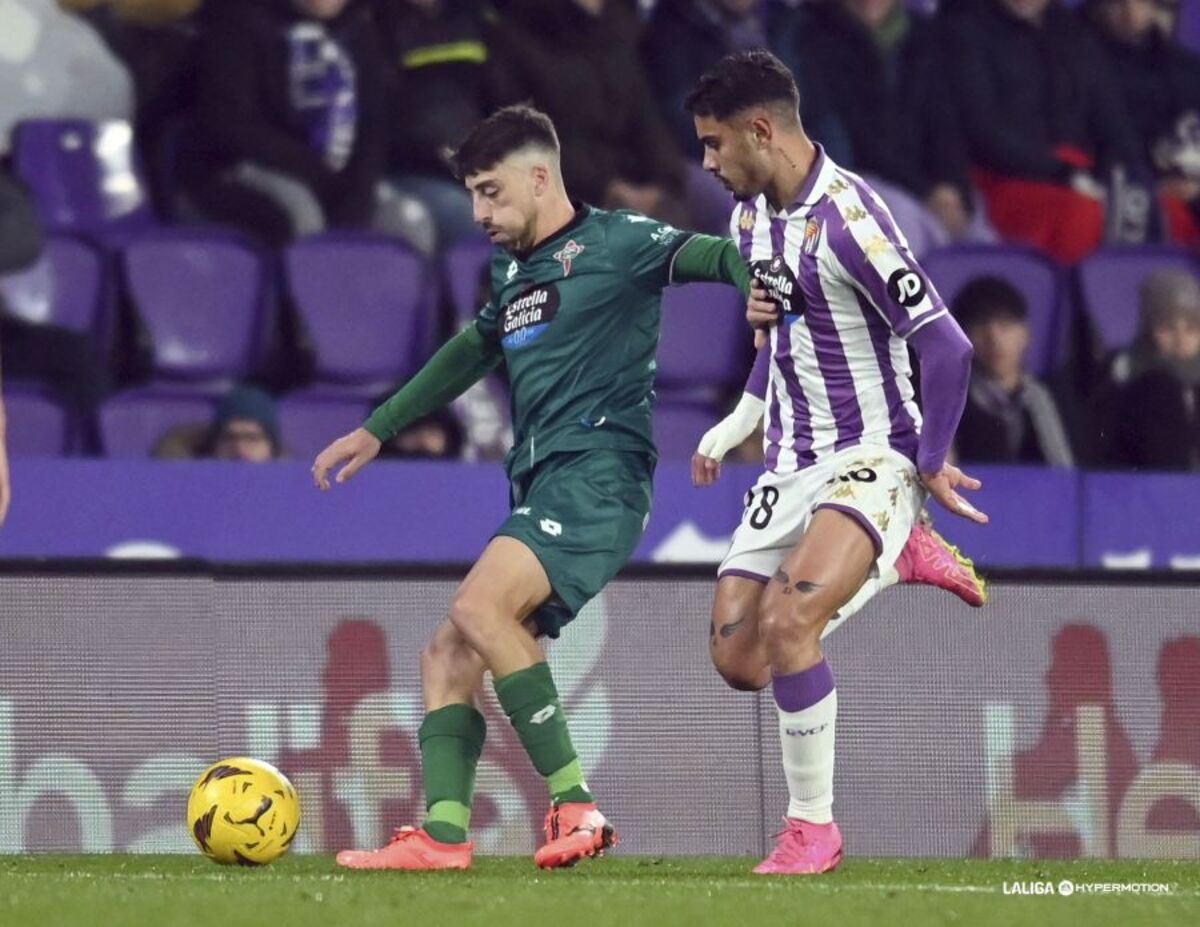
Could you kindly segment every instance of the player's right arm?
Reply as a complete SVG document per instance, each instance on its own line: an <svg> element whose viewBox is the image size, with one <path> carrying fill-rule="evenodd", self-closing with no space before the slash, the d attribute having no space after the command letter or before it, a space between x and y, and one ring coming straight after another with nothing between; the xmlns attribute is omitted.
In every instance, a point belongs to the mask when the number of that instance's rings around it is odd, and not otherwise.
<svg viewBox="0 0 1200 927"><path fill-rule="evenodd" d="M695 486L707 486L715 482L720 476L720 464L726 454L748 438L763 418L770 359L770 349L764 348L758 351L756 359L739 402L731 413L704 434L692 459L692 481Z"/></svg>
<svg viewBox="0 0 1200 927"><path fill-rule="evenodd" d="M314 483L320 489L329 490L329 473L340 467L335 479L339 483L344 483L378 455L383 443L412 423L451 402L494 369L503 357L498 342L488 336L495 313L489 313L490 305L477 320L451 339L395 394L374 410L363 426L335 441L318 455L313 466Z"/></svg>

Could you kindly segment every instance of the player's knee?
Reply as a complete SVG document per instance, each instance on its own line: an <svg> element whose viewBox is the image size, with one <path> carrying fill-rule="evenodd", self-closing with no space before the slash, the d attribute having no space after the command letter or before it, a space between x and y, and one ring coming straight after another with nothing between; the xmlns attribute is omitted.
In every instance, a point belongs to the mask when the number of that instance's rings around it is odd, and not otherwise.
<svg viewBox="0 0 1200 927"><path fill-rule="evenodd" d="M760 691L769 684L771 676L770 668L764 661L748 659L745 654L734 654L714 647L712 657L714 666L725 682L732 688L739 691Z"/></svg>
<svg viewBox="0 0 1200 927"><path fill-rule="evenodd" d="M457 593L452 599L448 615L450 624L467 642L472 644L487 636L496 619L495 608L473 593Z"/></svg>
<svg viewBox="0 0 1200 927"><path fill-rule="evenodd" d="M760 636L769 652L774 652L780 649L804 644L819 640L821 631L828 617L816 602L802 600L796 592L788 596L770 592L762 598L757 618Z"/></svg>

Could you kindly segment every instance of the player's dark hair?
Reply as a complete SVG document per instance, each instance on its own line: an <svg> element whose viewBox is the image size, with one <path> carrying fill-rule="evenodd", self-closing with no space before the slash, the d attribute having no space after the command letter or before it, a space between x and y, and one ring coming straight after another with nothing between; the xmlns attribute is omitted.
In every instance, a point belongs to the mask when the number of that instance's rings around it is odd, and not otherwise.
<svg viewBox="0 0 1200 927"><path fill-rule="evenodd" d="M786 105L793 114L799 110L799 92L792 73L780 59L763 48L732 53L723 58L700 78L696 86L685 99L685 109L694 116L709 117L724 121L739 112L756 105Z"/></svg>
<svg viewBox="0 0 1200 927"><path fill-rule="evenodd" d="M1019 290L1006 280L996 276L985 275L974 278L965 284L953 300L952 313L964 328L986 323L998 318L1020 321L1028 319L1028 310L1025 298Z"/></svg>
<svg viewBox="0 0 1200 927"><path fill-rule="evenodd" d="M450 155L455 175L461 179L492 168L510 154L530 146L540 147L558 153L560 149L558 138L552 121L546 114L529 105L521 104L502 108L475 126L456 151Z"/></svg>

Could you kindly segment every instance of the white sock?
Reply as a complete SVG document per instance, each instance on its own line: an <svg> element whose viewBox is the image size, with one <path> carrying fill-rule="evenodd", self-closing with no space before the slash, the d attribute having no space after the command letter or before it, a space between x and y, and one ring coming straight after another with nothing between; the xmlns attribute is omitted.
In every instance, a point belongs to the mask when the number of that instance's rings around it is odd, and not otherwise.
<svg viewBox="0 0 1200 927"><path fill-rule="evenodd" d="M775 691L779 720L783 765L790 797L787 816L815 823L829 823L832 819L833 785L837 696L827 665L823 661L818 666L804 672L775 678ZM816 681L810 674L827 677L829 686L815 686L808 684ZM815 692L819 696L815 702L805 705L808 695ZM780 701L794 710L785 710Z"/></svg>

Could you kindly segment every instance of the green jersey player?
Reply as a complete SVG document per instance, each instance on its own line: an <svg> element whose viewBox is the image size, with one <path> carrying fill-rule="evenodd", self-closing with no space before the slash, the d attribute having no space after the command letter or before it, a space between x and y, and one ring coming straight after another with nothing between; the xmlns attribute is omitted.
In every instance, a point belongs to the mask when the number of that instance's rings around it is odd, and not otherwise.
<svg viewBox="0 0 1200 927"><path fill-rule="evenodd" d="M663 286L694 280L725 281L748 292L748 272L732 241L683 232L635 213L605 211L571 203L563 184L558 139L548 117L528 107L509 107L480 123L456 153L456 167L473 197L475 218L499 249L491 268L491 298L472 325L450 340L410 382L374 412L363 427L334 442L315 460L314 479L325 490L333 470L342 483L376 456L382 442L411 422L448 402L503 362L511 380L515 444L507 460L512 510L452 598L449 611L421 656L426 715L419 734L427 813L420 828L402 828L383 849L340 853L338 863L355 868L422 869L467 868L473 857L467 834L477 760L484 742L485 722L475 705L487 669L493 674L496 695L551 795L545 843L534 857L540 867L564 866L601 852L617 840L586 784L539 637L556 635L632 556L649 516L656 453L652 435L653 385Z"/></svg>

